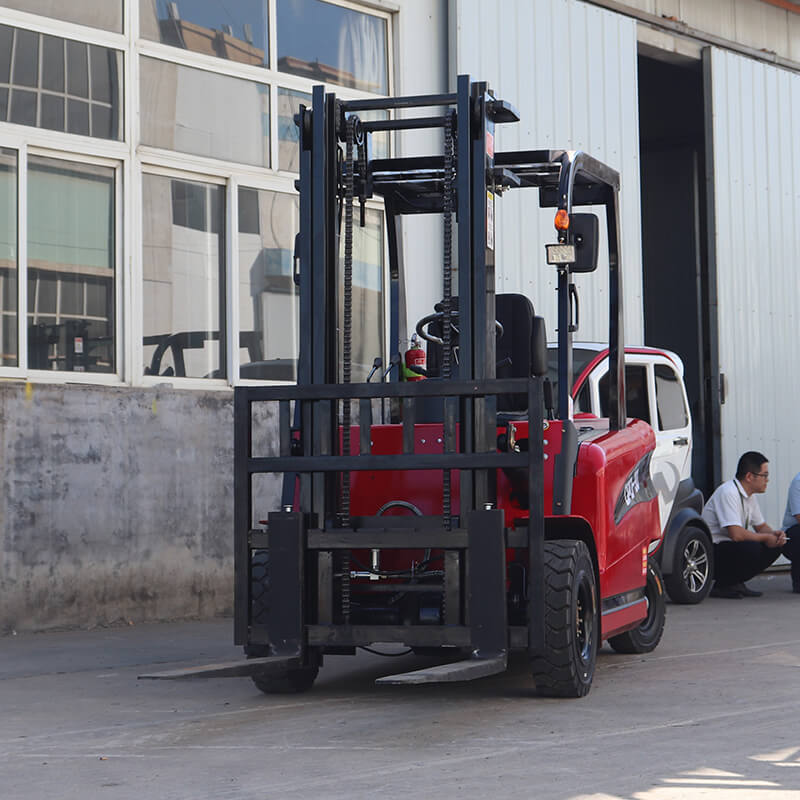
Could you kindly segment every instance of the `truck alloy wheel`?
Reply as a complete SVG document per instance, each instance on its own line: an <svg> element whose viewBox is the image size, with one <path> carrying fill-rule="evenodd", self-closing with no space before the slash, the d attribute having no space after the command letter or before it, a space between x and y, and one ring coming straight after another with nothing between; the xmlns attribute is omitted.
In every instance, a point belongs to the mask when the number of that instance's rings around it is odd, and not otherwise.
<svg viewBox="0 0 800 800"><path fill-rule="evenodd" d="M686 527L679 534L675 549L675 562L672 566L672 571L665 579L666 591L673 602L681 604L695 604L701 602L708 594L711 588L713 573L713 547L707 535L697 527Z"/></svg>

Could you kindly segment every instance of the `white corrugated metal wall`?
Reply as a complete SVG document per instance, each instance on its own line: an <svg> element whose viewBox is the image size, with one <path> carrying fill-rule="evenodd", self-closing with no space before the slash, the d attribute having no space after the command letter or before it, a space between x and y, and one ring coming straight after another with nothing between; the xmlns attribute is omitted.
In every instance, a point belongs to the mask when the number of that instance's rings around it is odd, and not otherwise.
<svg viewBox="0 0 800 800"><path fill-rule="evenodd" d="M727 378L727 399L722 408L722 466L724 477L732 476L740 453L752 449L762 451L770 460L770 486L761 503L767 521L775 527L781 523L789 480L800 470L800 437L796 409L800 386L796 352L800 315L797 308L800 297L797 262L800 245L800 155L796 144L800 138L800 75L714 48L711 56L715 187L719 352L720 369Z"/></svg>
<svg viewBox="0 0 800 800"><path fill-rule="evenodd" d="M469 73L475 80L487 80L499 97L513 104L520 112L521 122L497 127L497 148L502 150L554 148L583 149L619 170L622 177L621 214L626 343L643 342L642 300L636 23L631 19L575 0L505 0L501 3L488 3L481 0L451 0L451 52L455 53L455 74ZM555 271L544 262L544 243L554 241L553 210L540 211L534 191L508 193L497 205L498 291L521 291L531 298L538 312L546 317L550 337L554 337L556 316ZM576 277L581 299L581 327L578 338L605 340L608 328L607 260L594 275Z"/></svg>

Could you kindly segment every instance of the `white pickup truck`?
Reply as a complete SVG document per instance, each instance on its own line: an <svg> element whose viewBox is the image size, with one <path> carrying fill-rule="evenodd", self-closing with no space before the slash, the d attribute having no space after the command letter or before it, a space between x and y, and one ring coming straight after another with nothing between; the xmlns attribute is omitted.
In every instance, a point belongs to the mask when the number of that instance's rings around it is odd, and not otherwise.
<svg viewBox="0 0 800 800"><path fill-rule="evenodd" d="M651 462L651 473L658 496L663 537L652 545L651 555L659 561L668 594L673 602L687 604L699 603L708 595L713 577L713 550L709 531L701 517L704 498L691 479L692 422L683 379L683 364L679 356L671 351L647 347L625 347L626 398L627 415L647 421L655 430L656 446ZM608 380L608 351L606 345L582 342L573 344L573 368L574 380L572 393L575 422L579 427L581 416L608 417L605 386ZM557 372L557 353L553 344L549 349L551 379Z"/></svg>

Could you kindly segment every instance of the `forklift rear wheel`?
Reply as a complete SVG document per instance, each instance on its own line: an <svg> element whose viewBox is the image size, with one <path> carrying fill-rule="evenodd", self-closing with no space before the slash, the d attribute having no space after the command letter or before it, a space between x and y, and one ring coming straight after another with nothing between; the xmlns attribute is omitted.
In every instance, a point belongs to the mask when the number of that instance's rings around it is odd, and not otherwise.
<svg viewBox="0 0 800 800"><path fill-rule="evenodd" d="M672 566L672 571L664 579L666 590L672 602L682 604L696 604L705 599L711 588L713 573L713 546L708 536L701 530L696 527L688 526L679 533L675 549L676 562Z"/></svg>
<svg viewBox="0 0 800 800"><path fill-rule="evenodd" d="M646 618L634 629L610 638L609 643L616 652L627 654L638 654L651 652L660 643L664 628L666 608L663 577L657 563L651 559L648 563L648 571L645 589L645 597L648 609Z"/></svg>
<svg viewBox="0 0 800 800"><path fill-rule="evenodd" d="M584 542L575 540L553 540L544 544L545 592L545 644L544 653L532 659L532 670L538 694L551 697L582 697L588 693L593 679L597 656L599 627L596 583L594 567L589 550Z"/></svg>

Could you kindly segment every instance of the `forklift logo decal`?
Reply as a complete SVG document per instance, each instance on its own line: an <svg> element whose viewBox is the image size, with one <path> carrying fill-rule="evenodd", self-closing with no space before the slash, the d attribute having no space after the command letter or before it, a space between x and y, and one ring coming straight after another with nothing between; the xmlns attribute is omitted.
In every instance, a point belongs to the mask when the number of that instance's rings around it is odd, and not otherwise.
<svg viewBox="0 0 800 800"><path fill-rule="evenodd" d="M646 502L656 497L655 491L650 473L650 462L652 453L649 453L641 459L630 473L623 486L615 507L615 524L619 524L631 508L638 504Z"/></svg>

